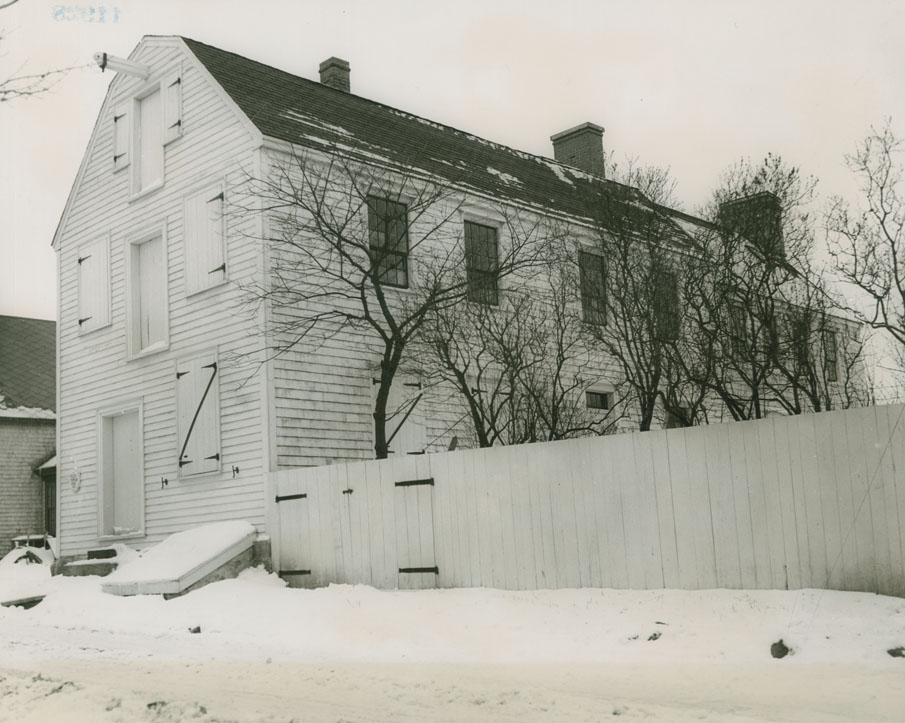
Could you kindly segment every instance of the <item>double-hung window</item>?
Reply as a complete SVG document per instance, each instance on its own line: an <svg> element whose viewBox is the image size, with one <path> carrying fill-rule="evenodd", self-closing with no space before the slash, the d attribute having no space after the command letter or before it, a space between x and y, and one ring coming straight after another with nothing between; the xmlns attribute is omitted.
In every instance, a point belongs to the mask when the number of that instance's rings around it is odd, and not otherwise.
<svg viewBox="0 0 905 723"><path fill-rule="evenodd" d="M408 253L409 249L408 230L408 210L406 204L380 197L370 196L368 200L368 232L372 274L376 275L376 281L382 285L404 288L408 288Z"/></svg>
<svg viewBox="0 0 905 723"><path fill-rule="evenodd" d="M677 273L664 269L657 269L652 276L652 296L653 318L656 336L660 340L671 341L678 340L681 322L681 317Z"/></svg>
<svg viewBox="0 0 905 723"><path fill-rule="evenodd" d="M606 270L604 257L585 251L579 251L579 262L580 287L583 316L584 321L591 324L606 325Z"/></svg>
<svg viewBox="0 0 905 723"><path fill-rule="evenodd" d="M838 381L838 346L837 333L832 330L824 330L823 335L824 369L825 377L827 382L834 382Z"/></svg>
<svg viewBox="0 0 905 723"><path fill-rule="evenodd" d="M498 275L499 271L498 248L498 232L496 228L468 221L464 221L467 294L469 300L479 303L494 305L498 305Z"/></svg>

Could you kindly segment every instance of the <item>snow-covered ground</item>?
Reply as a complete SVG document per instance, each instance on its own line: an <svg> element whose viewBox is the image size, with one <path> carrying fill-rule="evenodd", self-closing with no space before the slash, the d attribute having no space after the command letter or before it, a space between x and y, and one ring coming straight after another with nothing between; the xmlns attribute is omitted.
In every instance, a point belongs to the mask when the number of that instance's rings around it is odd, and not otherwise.
<svg viewBox="0 0 905 723"><path fill-rule="evenodd" d="M363 586L337 586L316 590L287 589L279 578L257 569L168 601L156 596L117 597L100 591L101 578L48 578L38 582L48 596L33 609L0 608L0 721L106 721L369 722L392 721L598 721L611 719L673 721L905 721L905 659L886 652L905 645L905 600L877 595L810 590L782 592L569 590L517 592L480 589L382 592ZM792 652L781 660L771 657L771 645L782 639Z"/></svg>

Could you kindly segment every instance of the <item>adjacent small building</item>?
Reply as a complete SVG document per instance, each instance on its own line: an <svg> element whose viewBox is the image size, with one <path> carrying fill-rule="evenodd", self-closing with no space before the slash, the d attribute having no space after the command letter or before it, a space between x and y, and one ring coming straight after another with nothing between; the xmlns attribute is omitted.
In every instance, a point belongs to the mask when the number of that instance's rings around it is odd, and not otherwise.
<svg viewBox="0 0 905 723"><path fill-rule="evenodd" d="M13 538L26 535L56 534L56 489L54 461L56 442L56 390L55 375L56 353L56 325L54 321L0 315L0 555L11 548Z"/></svg>

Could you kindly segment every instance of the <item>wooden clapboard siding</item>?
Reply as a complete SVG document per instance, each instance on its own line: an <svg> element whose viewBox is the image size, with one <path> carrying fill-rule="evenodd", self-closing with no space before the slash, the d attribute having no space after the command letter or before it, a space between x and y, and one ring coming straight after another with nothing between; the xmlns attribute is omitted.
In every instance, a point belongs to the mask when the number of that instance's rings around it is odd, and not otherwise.
<svg viewBox="0 0 905 723"><path fill-rule="evenodd" d="M185 198L207 186L224 183L228 201L257 161L257 142L177 39L145 39L134 58L151 66L153 79L182 65L183 135L165 146L165 181L163 187L137 199L130 199L130 168L113 173L113 106L132 97L146 83L121 75L114 79L86 153L86 158L56 242L60 260L59 476L62 554L74 556L97 544L97 412L112 402L142 403L143 418L146 536L129 544L145 545L186 527L220 519L243 518L264 526L264 446L261 373L254 374L255 320L241 311L237 282L250 280L260 269L261 250L253 241L259 220L226 215L229 283L187 297L183 248ZM176 361L216 349L219 356L221 471L202 476L180 478L177 464L175 377ZM166 290L168 305L169 349L131 361L127 354L127 256L129 240L154 229L165 233ZM77 323L79 304L76 264L78 248L103 234L110 234L110 326L80 335ZM74 493L67 480L75 468L81 472L81 489ZM241 471L233 478L233 465Z"/></svg>
<svg viewBox="0 0 905 723"><path fill-rule="evenodd" d="M622 588L709 588L778 589L810 586L900 594L905 586L903 559L905 520L905 404L731 424L519 446L441 453L273 473L272 484L280 496L308 491L308 499L276 504L280 527L278 567L311 570L312 575L287 577L292 585L365 582L379 587L478 586L519 589L595 586ZM403 479L433 479L431 486L400 488L395 484ZM407 565L439 568L437 573L397 573Z"/></svg>

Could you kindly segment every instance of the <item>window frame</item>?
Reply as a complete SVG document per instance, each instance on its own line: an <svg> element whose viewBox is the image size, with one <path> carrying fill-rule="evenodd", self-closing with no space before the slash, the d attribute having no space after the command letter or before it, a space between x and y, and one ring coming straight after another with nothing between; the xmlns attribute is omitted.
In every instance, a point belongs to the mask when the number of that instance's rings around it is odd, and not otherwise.
<svg viewBox="0 0 905 723"><path fill-rule="evenodd" d="M169 288L167 231L165 223L146 230L125 240L126 272L126 318L127 356L129 360L145 357L168 349L170 333L169 322ZM140 281L141 267L137 247L157 239L161 242L162 260L162 279L158 280L161 286L160 312L163 316L163 338L150 344L146 347L141 347L141 331L136 314L140 313L140 303L141 285Z"/></svg>
<svg viewBox="0 0 905 723"><path fill-rule="evenodd" d="M368 252L372 276L381 288L410 289L410 280L409 257L411 248L409 234L409 203L403 198L392 198L387 195L368 194L366 201L368 245ZM391 205L404 208L402 228L405 250L400 252L398 248L386 249L386 241L389 237L388 222L398 222L398 216L392 218L387 214L379 215L378 204ZM398 261L393 267L384 266L389 257L401 258L401 272L404 276L404 283L391 283L384 278L388 272L400 273ZM383 233L384 242L382 246L374 243L375 235ZM381 222L383 229L378 229L375 222Z"/></svg>
<svg viewBox="0 0 905 723"><path fill-rule="evenodd" d="M835 383L839 381L839 373L838 332L834 329L824 329L822 335L823 355L824 375L827 382L831 383ZM833 354L829 353L831 346Z"/></svg>
<svg viewBox="0 0 905 723"><path fill-rule="evenodd" d="M669 342L678 341L681 335L682 316L681 309L681 296L679 286L679 272L667 266L660 266L651 270L651 280L655 286L652 290L651 306L652 319L656 340L663 342ZM668 294L663 293L665 288L668 288Z"/></svg>
<svg viewBox="0 0 905 723"><path fill-rule="evenodd" d="M608 382L602 381L598 381L585 388L584 392L585 398L585 409L597 412L610 412L614 407L616 402L615 395L616 390L614 385ZM592 395L602 397L605 406L591 406Z"/></svg>
<svg viewBox="0 0 905 723"><path fill-rule="evenodd" d="M106 405L98 409L96 414L97 492L97 529L99 541L110 541L145 538L146 534L147 522L146 518L145 489L146 478L144 456L144 408L142 399L129 399ZM107 422L115 418L124 416L132 413L137 413L138 439L138 452L136 456L138 461L141 493L138 497L138 516L141 521L140 529L131 532L119 534L106 532L107 514L105 510L105 500L110 493L115 494L115 488L108 489L113 483L109 477L113 474L107 459L108 447L111 443Z"/></svg>
<svg viewBox="0 0 905 723"><path fill-rule="evenodd" d="M500 228L485 221L479 221L466 217L463 221L463 231L466 274L466 297L469 301L490 306L499 306L499 246ZM470 229L480 229L481 233L492 232L492 254L485 254L475 253L481 245L489 240L468 235ZM490 264L493 268L484 269L474 262L479 259L485 259L492 260Z"/></svg>
<svg viewBox="0 0 905 723"><path fill-rule="evenodd" d="M608 322L607 267L605 255L586 248L579 248L578 253L579 279L579 290L582 313L582 319L585 323L600 326L606 326ZM584 263L584 259L594 259L594 264L599 264L599 269L591 269ZM599 270L599 279L592 279L600 282L599 286L591 286L592 280L590 276L592 270L596 277Z"/></svg>

